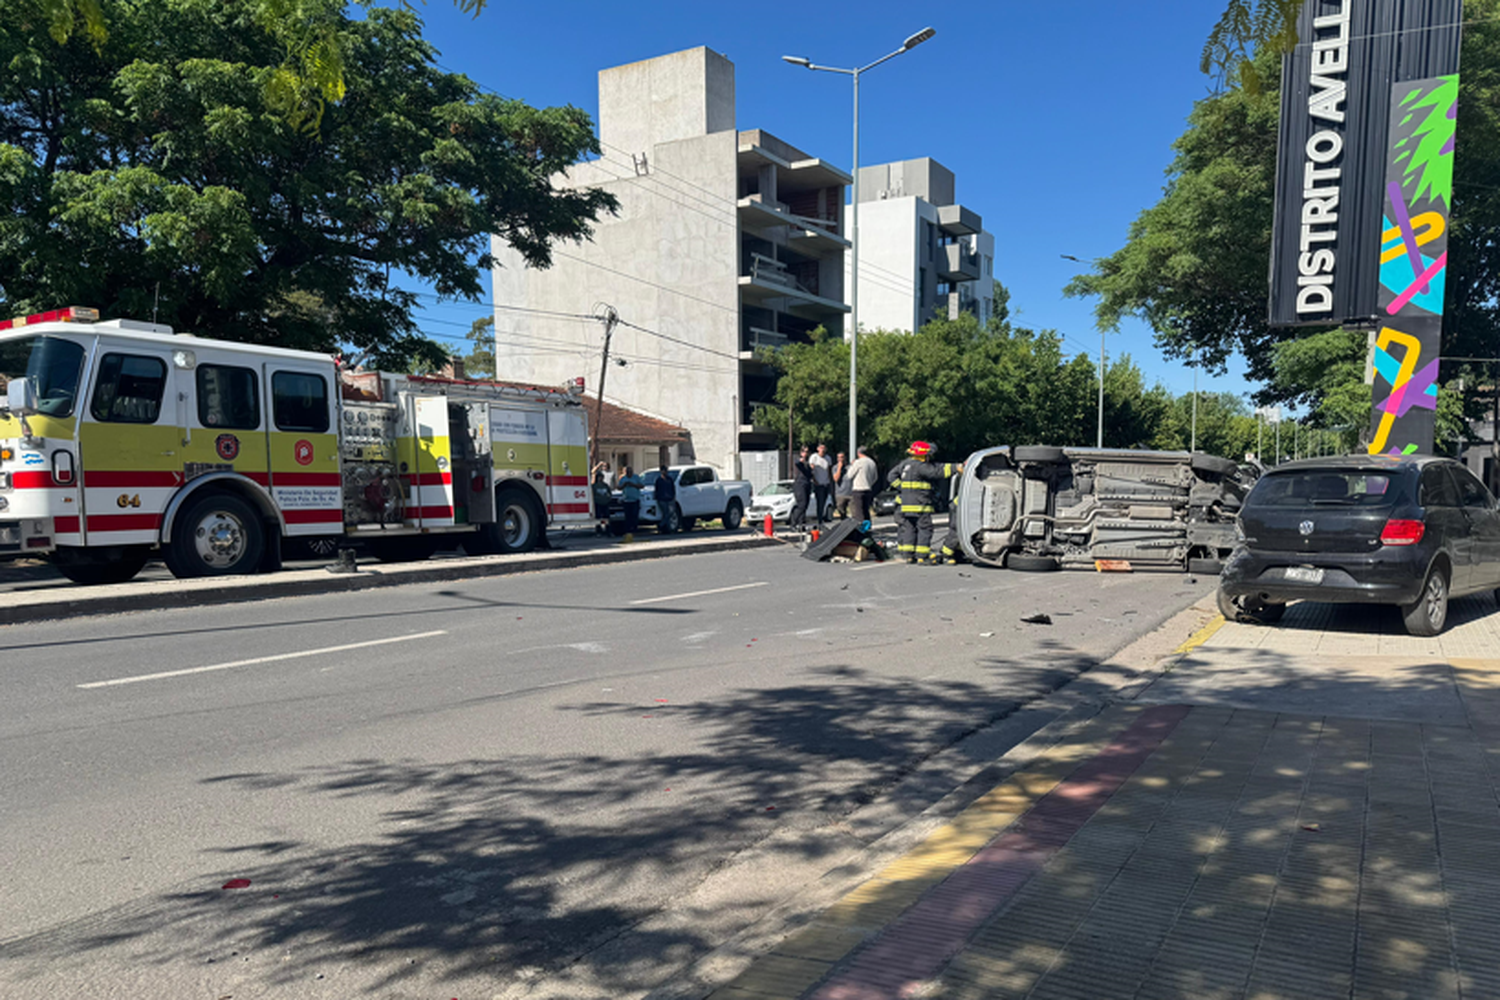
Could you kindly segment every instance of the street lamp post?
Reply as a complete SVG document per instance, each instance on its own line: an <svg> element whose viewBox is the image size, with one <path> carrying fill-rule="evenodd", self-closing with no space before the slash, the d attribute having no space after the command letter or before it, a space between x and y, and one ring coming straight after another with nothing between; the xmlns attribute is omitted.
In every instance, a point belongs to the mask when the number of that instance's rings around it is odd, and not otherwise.
<svg viewBox="0 0 1500 1000"><path fill-rule="evenodd" d="M1103 448L1104 418L1105 337L1106 330L1101 325L1100 330L1099 374L1098 397L1096 447ZM1061 258L1080 263L1091 264L1090 262L1069 254L1060 254Z"/></svg>
<svg viewBox="0 0 1500 1000"><path fill-rule="evenodd" d="M851 327L848 338L850 349L848 454L854 455L858 446L857 433L857 343L859 331L858 320L858 270L860 245L858 227L859 199L859 85L860 75L932 38L936 33L934 28L928 27L907 38L899 49L865 66L851 69L818 65L803 57L783 56L783 61L815 71L833 72L849 76L853 79L853 187L850 232L852 264L850 285Z"/></svg>

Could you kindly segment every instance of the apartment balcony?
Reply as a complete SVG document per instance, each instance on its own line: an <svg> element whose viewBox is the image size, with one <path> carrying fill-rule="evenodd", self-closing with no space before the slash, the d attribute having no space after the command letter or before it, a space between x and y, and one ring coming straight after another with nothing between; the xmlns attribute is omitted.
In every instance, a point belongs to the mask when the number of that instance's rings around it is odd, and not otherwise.
<svg viewBox="0 0 1500 1000"><path fill-rule="evenodd" d="M825 297L805 285L789 272L785 264L759 254L751 254L749 273L740 275L738 282L743 302L809 319L816 319L850 312L850 307L841 301Z"/></svg>
<svg viewBox="0 0 1500 1000"><path fill-rule="evenodd" d="M965 236L977 234L982 230L982 220L980 215L961 205L938 206L938 226L944 233L954 236Z"/></svg>
<svg viewBox="0 0 1500 1000"><path fill-rule="evenodd" d="M980 259L978 253L971 253L965 245L956 243L942 246L938 263L938 274L941 280L952 282L962 282L976 280L980 277L981 271Z"/></svg>
<svg viewBox="0 0 1500 1000"><path fill-rule="evenodd" d="M805 256L823 258L841 254L853 245L840 234L837 222L793 213L785 203L766 199L762 194L752 194L737 201L737 218L742 231L770 238L770 230L785 234L785 245Z"/></svg>

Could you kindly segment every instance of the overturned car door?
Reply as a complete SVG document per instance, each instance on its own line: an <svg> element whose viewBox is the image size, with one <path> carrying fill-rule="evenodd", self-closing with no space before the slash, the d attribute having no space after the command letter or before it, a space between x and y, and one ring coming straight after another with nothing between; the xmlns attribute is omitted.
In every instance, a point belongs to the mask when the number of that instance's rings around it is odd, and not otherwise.
<svg viewBox="0 0 1500 1000"><path fill-rule="evenodd" d="M953 516L964 552L973 562L1033 571L1072 566L1093 566L1100 560L1124 560L1133 567L1171 568L1214 574L1235 544L1235 518L1257 472L1227 460L1202 453L1005 445L976 452L967 459Z"/></svg>

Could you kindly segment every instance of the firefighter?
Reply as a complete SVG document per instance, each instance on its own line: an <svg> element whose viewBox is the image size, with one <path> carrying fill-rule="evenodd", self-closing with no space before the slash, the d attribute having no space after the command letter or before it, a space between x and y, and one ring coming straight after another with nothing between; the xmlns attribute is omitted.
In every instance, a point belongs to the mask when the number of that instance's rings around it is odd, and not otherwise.
<svg viewBox="0 0 1500 1000"><path fill-rule="evenodd" d="M932 521L934 490L962 468L962 463L932 464L927 460L934 456L935 447L927 441L915 441L908 449L908 458L897 464L888 474L888 482L897 489L898 553L910 563L935 564L931 554Z"/></svg>

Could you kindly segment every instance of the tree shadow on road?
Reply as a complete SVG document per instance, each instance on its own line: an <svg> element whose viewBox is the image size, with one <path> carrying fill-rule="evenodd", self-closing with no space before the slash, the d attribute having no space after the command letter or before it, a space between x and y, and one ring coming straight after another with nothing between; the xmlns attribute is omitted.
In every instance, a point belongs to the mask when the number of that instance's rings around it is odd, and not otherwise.
<svg viewBox="0 0 1500 1000"><path fill-rule="evenodd" d="M703 890L728 859L757 847L775 860L835 862L851 848L845 839L832 846L826 830L849 811L895 785L938 751L1051 691L1093 663L1058 649L1030 659L987 663L984 683L900 677L841 662L809 668L795 684L734 691L716 702L594 701L558 707L557 731L649 725L660 731L659 749L645 754L547 753L457 760L357 759L281 773L209 774L202 784L265 800L265 809L305 818L310 810L289 800L311 799L313 812L354 807L377 817L355 842L324 842L315 822L285 820L286 836L219 837L203 846L204 864L171 893L149 898L4 946L6 976L46 976L58 984L87 981L91 956L146 968L202 966L209 981L225 987L248 961L256 983L287 984L353 967L362 978L350 990L373 993L480 981L492 993L536 972L574 965L610 996L641 984L641 969L612 959L604 946L624 934L658 972L703 954L782 899L789 889L772 879L731 899ZM220 889L231 876L251 879L247 889ZM655 917L670 904L680 907L675 921Z"/></svg>

